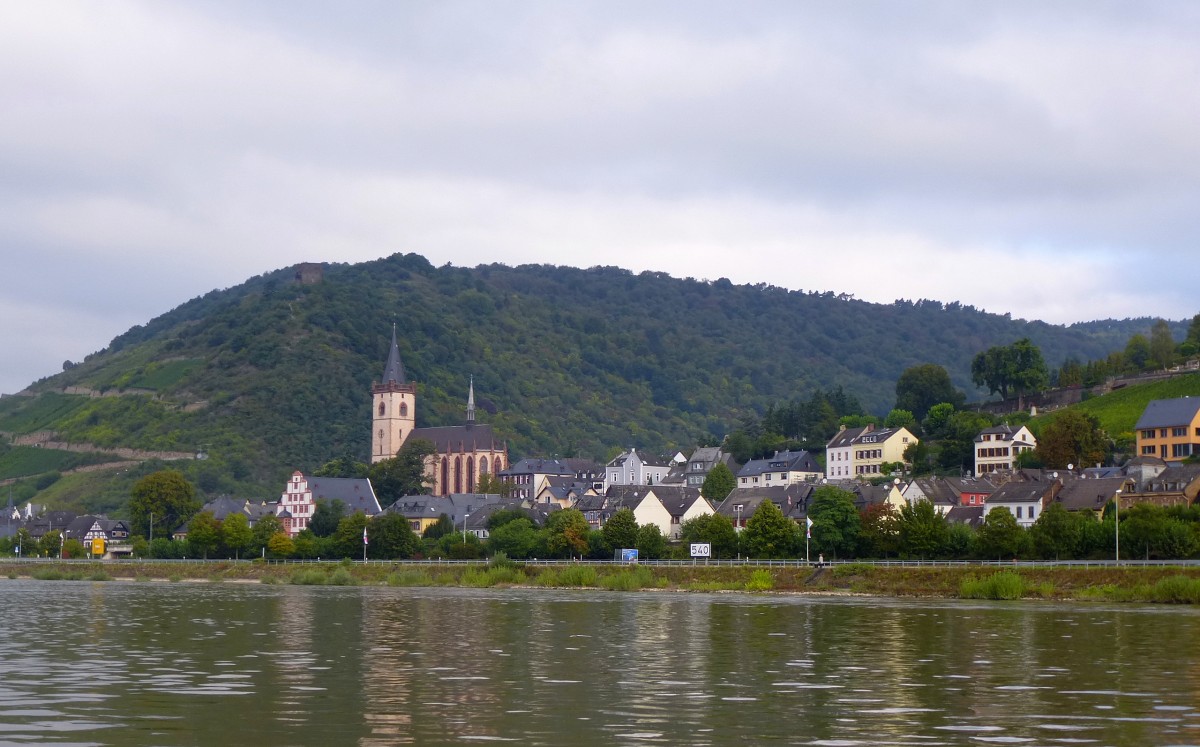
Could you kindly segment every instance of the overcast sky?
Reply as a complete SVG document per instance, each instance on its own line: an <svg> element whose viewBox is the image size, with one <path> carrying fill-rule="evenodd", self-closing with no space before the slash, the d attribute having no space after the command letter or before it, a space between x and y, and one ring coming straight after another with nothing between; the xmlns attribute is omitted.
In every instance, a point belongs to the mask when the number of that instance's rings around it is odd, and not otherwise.
<svg viewBox="0 0 1200 747"><path fill-rule="evenodd" d="M1200 311L1200 2L1008 2L499 2L165 2L13 0L0 6L0 392L13 392L106 345L113 337L200 294L300 261L360 262L399 252L420 252L433 263L609 265L710 279L849 293L869 301L934 298L1056 323L1150 315L1182 320Z"/></svg>

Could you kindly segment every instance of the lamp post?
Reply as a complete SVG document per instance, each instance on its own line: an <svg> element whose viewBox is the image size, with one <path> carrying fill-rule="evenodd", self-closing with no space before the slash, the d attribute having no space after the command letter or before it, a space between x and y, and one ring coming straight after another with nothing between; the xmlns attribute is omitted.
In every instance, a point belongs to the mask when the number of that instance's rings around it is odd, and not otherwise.
<svg viewBox="0 0 1200 747"><path fill-rule="evenodd" d="M1117 489L1114 494L1115 518L1115 558L1118 566L1120 562L1119 547L1119 500L1122 489Z"/></svg>
<svg viewBox="0 0 1200 747"><path fill-rule="evenodd" d="M741 515L743 507L742 504L736 504L735 508L737 519L737 531L740 532L741 530Z"/></svg>
<svg viewBox="0 0 1200 747"><path fill-rule="evenodd" d="M465 513L463 523L463 543L466 544L466 533L467 519L469 518L469 514Z"/></svg>

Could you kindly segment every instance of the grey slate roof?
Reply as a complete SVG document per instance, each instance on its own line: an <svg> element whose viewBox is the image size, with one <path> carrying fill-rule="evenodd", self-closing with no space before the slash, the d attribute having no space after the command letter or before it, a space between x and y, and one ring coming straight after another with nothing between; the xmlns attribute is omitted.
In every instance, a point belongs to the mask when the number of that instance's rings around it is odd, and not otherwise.
<svg viewBox="0 0 1200 747"><path fill-rule="evenodd" d="M993 436L992 441L1013 441L1016 433L1020 430L1020 425L1016 428L1006 424L1003 424L982 430L974 439L976 443L983 443L983 435L987 434ZM1024 441L1018 441L1018 443L1024 443Z"/></svg>
<svg viewBox="0 0 1200 747"><path fill-rule="evenodd" d="M575 477L576 473L573 469L558 459L536 458L526 458L519 461L500 473L502 475L531 474L540 474Z"/></svg>
<svg viewBox="0 0 1200 747"><path fill-rule="evenodd" d="M808 483L794 483L789 485L736 488L715 508L716 512L733 519L737 518L736 506L740 503L743 507L741 516L744 520L748 519L765 499L775 503L786 517L800 522L807 514L808 504L814 491L818 486Z"/></svg>
<svg viewBox="0 0 1200 747"><path fill-rule="evenodd" d="M830 441L827 445L827 448L835 448L849 446L860 436L869 431L874 429L870 426L866 426L859 428L847 428L839 431Z"/></svg>
<svg viewBox="0 0 1200 747"><path fill-rule="evenodd" d="M439 454L446 454L477 451L505 451L504 443L495 437L490 424L477 424L471 425L427 427L413 429L409 439L426 439L434 444Z"/></svg>
<svg viewBox="0 0 1200 747"><path fill-rule="evenodd" d="M455 525L461 525L464 515L472 514L489 504L502 502L500 496L493 494L466 494L460 493L447 496L437 496L423 495L402 497L386 509L386 512L399 514L409 519L430 518L435 519L445 513Z"/></svg>
<svg viewBox="0 0 1200 747"><path fill-rule="evenodd" d="M987 498L987 505L1026 503L1041 501L1043 497L1051 488L1053 484L1042 482L1010 482L999 488Z"/></svg>
<svg viewBox="0 0 1200 747"><path fill-rule="evenodd" d="M952 523L959 523L966 524L973 527L977 527L982 524L987 508L984 506L954 506L947 512L945 517L947 522Z"/></svg>
<svg viewBox="0 0 1200 747"><path fill-rule="evenodd" d="M1182 426L1187 426L1196 418L1197 412L1200 408L1200 397L1185 397L1173 399L1149 401L1135 427L1136 430Z"/></svg>
<svg viewBox="0 0 1200 747"><path fill-rule="evenodd" d="M348 515L360 511L368 516L374 516L382 511L369 480L364 478L342 478L306 476L309 489L312 493L314 501L325 500L329 501L340 500L346 506Z"/></svg>
<svg viewBox="0 0 1200 747"><path fill-rule="evenodd" d="M777 452L771 458L751 460L737 472L737 478L757 476L769 472L795 471L812 472L822 472L820 467L807 450Z"/></svg>
<svg viewBox="0 0 1200 747"><path fill-rule="evenodd" d="M1108 501L1112 500L1117 490L1126 489L1130 479L1123 477L1073 480L1066 483L1055 498L1055 502L1060 504L1069 511L1100 511Z"/></svg>
<svg viewBox="0 0 1200 747"><path fill-rule="evenodd" d="M406 373L400 358L396 335L396 327L393 325L392 337L382 382L384 384L392 383L403 384L407 383L406 378Z"/></svg>

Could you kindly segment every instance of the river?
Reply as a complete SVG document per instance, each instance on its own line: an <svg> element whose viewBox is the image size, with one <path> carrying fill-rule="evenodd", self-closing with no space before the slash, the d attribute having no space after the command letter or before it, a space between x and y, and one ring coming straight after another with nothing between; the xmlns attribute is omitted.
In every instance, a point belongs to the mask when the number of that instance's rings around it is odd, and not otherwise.
<svg viewBox="0 0 1200 747"><path fill-rule="evenodd" d="M0 745L428 745L512 742L524 745L964 745L1001 744L1200 745L1200 611L1193 608L1011 602L1003 603L687 593L264 586L226 583L12 581L0 581Z"/></svg>

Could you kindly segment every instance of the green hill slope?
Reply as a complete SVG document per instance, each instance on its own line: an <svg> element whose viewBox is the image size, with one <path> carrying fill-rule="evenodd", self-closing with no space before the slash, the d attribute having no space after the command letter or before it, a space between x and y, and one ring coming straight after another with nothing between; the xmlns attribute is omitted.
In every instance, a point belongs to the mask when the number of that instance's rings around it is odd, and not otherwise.
<svg viewBox="0 0 1200 747"><path fill-rule="evenodd" d="M1150 401L1200 395L1200 374L1189 374L1161 381L1131 385L1085 401L1065 409L1082 411L1097 418L1102 428L1120 444L1132 446L1134 439L1134 426ZM1039 429L1063 411L1056 411L1034 419L1032 423Z"/></svg>
<svg viewBox="0 0 1200 747"><path fill-rule="evenodd" d="M357 265L327 265L320 283L299 284L290 268L254 278L235 288L211 292L122 335L77 366L32 386L35 396L0 399L0 432L52 431L77 444L210 454L207 462L191 466L205 492L242 491L253 485L270 495L293 468L309 470L340 454L365 458L369 447L369 386L382 372L393 321L398 325L403 361L419 388L418 426L459 423L463 416L468 380L474 374L480 417L508 438L513 455L541 453L602 458L618 447L634 445L656 451L693 444L698 437L724 435L745 415L812 391L841 386L878 414L891 408L896 377L908 366L931 361L946 366L957 385L970 391L969 361L980 350L1027 336L1041 347L1049 363L1102 357L1113 348L1114 328L1149 330L1150 319L1068 328L985 313L970 307L926 301L872 304L828 293L795 292L763 285L742 286L606 268L578 269L542 266L433 267L418 255L397 255ZM89 391L123 396L89 396L63 391Z"/></svg>

